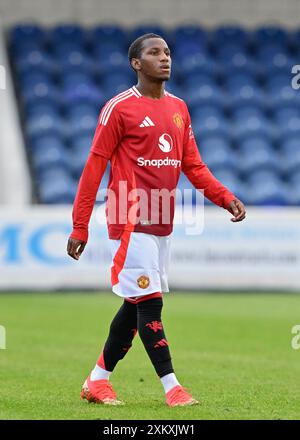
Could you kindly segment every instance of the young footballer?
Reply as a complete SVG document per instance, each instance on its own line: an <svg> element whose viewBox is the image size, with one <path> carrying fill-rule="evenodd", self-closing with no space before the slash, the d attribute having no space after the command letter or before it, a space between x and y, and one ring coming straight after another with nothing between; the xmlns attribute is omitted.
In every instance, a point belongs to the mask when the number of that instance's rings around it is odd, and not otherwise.
<svg viewBox="0 0 300 440"><path fill-rule="evenodd" d="M73 230L69 239L67 250L70 256L78 260L88 240L88 225L101 180L109 160L111 165L106 213L112 258L111 273L112 291L123 299L123 304L111 323L107 340L94 368L83 385L81 397L91 402L115 405L121 404L109 380L111 374L119 361L125 357L137 332L141 340L164 389L167 404L171 407L193 405L200 403L181 385L175 374L171 360L170 349L161 318L163 303L162 292L168 292L167 272L169 248L173 225L174 197L169 197L167 204L162 197L175 191L181 170L196 188L203 190L206 197L217 205L226 209L233 215L232 222L239 222L245 218L245 206L214 177L202 161L193 135L189 113L185 102L165 90L164 85L171 75L171 59L169 47L162 37L155 34L146 34L135 40L129 48L129 61L137 76L137 85L110 99L102 109L88 158L80 180L73 208ZM164 209L168 205L167 220Z"/></svg>

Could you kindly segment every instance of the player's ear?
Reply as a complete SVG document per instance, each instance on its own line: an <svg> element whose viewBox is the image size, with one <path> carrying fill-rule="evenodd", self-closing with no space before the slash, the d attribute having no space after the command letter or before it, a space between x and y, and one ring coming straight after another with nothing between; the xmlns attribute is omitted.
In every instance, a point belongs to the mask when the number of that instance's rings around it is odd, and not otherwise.
<svg viewBox="0 0 300 440"><path fill-rule="evenodd" d="M137 58L132 58L131 63L132 68L136 71L142 70L141 69L141 63L139 59Z"/></svg>

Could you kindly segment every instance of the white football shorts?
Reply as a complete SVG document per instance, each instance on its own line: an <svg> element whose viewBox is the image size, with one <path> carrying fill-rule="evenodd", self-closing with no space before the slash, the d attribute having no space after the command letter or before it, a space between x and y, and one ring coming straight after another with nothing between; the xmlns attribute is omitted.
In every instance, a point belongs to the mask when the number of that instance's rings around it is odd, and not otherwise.
<svg viewBox="0 0 300 440"><path fill-rule="evenodd" d="M112 256L111 273L112 291L116 294L124 298L139 297L151 294L155 292L169 292L167 276L171 235L165 236L159 236L137 232L124 231L120 240L109 239Z"/></svg>

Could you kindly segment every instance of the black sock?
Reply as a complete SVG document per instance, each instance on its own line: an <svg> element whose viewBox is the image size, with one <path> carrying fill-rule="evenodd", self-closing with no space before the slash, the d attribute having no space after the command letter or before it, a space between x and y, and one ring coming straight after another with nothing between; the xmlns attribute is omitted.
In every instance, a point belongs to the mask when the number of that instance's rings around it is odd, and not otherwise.
<svg viewBox="0 0 300 440"><path fill-rule="evenodd" d="M161 319L161 313L163 305L162 298L156 298L144 301L137 304L138 330L139 334L151 361L159 377L161 377L167 374L174 372L172 365L170 352L162 324Z"/></svg>
<svg viewBox="0 0 300 440"><path fill-rule="evenodd" d="M111 324L108 338L106 342L102 353L104 362L104 366L107 371L113 371L119 360L123 359L126 354L131 347L133 339L137 331L137 312L136 305L126 301L123 304L114 318ZM98 363L101 367L101 362L97 362Z"/></svg>

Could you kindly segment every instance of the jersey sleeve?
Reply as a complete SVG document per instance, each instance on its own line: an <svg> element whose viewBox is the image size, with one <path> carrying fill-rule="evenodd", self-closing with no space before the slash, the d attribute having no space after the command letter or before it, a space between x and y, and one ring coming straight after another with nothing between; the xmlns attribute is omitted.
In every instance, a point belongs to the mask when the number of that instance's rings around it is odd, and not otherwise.
<svg viewBox="0 0 300 440"><path fill-rule="evenodd" d="M91 152L89 155L79 182L77 191L73 206L72 219L73 217L73 230L70 237L87 242L88 240L88 227L93 208L95 202L98 189L107 166L108 161L100 155Z"/></svg>
<svg viewBox="0 0 300 440"><path fill-rule="evenodd" d="M120 141L123 135L123 126L121 116L119 111L118 106L112 106L109 101L101 110L98 122L92 142L91 148L91 152L100 155L109 160Z"/></svg>
<svg viewBox="0 0 300 440"><path fill-rule="evenodd" d="M202 160L201 156L196 143L192 128L190 115L186 107L186 114L183 153L182 170L192 184L196 189L204 191L204 196L217 205L227 209L230 203L236 198L234 194L229 191L223 184L216 179Z"/></svg>

